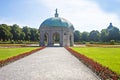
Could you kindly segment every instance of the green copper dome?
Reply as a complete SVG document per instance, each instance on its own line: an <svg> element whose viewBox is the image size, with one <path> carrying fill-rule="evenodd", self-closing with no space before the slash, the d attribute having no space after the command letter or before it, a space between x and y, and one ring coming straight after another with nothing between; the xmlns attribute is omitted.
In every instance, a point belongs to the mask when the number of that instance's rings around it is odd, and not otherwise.
<svg viewBox="0 0 120 80"><path fill-rule="evenodd" d="M63 18L58 17L59 13L58 15L57 10L56 8L56 12L54 16L56 17L49 18L44 21L40 26L40 28L45 27L49 27L50 28L55 27L68 28L72 28L74 31L74 28L72 24L70 22Z"/></svg>
<svg viewBox="0 0 120 80"><path fill-rule="evenodd" d="M73 26L70 22L63 18L57 17L51 17L53 18L49 18L44 21L40 26L41 28L44 27L59 27L68 28L72 27L73 29Z"/></svg>

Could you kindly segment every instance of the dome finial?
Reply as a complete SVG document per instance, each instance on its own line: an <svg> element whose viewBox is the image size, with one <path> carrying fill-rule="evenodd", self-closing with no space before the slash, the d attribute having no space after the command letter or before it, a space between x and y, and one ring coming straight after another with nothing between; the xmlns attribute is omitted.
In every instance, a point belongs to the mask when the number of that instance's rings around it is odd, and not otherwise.
<svg viewBox="0 0 120 80"><path fill-rule="evenodd" d="M59 14L57 13L57 9L56 7L55 13L55 17L58 17Z"/></svg>

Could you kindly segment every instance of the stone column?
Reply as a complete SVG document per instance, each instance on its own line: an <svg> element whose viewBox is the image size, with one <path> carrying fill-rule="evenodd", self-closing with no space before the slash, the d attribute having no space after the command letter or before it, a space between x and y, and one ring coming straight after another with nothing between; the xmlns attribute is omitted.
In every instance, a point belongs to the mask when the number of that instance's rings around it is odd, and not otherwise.
<svg viewBox="0 0 120 80"><path fill-rule="evenodd" d="M70 46L70 32L67 36L67 46Z"/></svg>
<svg viewBox="0 0 120 80"><path fill-rule="evenodd" d="M45 46L44 41L44 34L41 30L40 32L40 44L38 45L42 46Z"/></svg>
<svg viewBox="0 0 120 80"><path fill-rule="evenodd" d="M59 31L59 38L60 38L59 42L61 47L63 46L63 32L61 31Z"/></svg>
<svg viewBox="0 0 120 80"><path fill-rule="evenodd" d="M71 45L69 46L73 46L74 44L74 36L72 31L71 36Z"/></svg>
<svg viewBox="0 0 120 80"><path fill-rule="evenodd" d="M49 36L48 37L48 45L46 46L50 46L50 36L51 36L49 32L48 31Z"/></svg>
<svg viewBox="0 0 120 80"><path fill-rule="evenodd" d="M72 46L74 46L74 34L71 35L73 35L72 38Z"/></svg>
<svg viewBox="0 0 120 80"><path fill-rule="evenodd" d="M53 35L51 31L49 31L48 34L49 34L48 39L48 46L53 46L53 41L52 37Z"/></svg>

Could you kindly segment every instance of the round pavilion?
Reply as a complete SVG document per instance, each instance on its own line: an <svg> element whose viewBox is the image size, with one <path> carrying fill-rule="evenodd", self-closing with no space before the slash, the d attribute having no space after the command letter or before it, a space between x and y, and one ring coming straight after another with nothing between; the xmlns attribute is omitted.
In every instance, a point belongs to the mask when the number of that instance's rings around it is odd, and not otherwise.
<svg viewBox="0 0 120 80"><path fill-rule="evenodd" d="M44 21L43 22L40 26L39 28L40 32L40 46L52 46L50 47L55 46L73 46L74 42L74 37L73 33L74 29L73 25L68 21L66 19L58 17L57 8L56 10L55 17L49 18Z"/></svg>

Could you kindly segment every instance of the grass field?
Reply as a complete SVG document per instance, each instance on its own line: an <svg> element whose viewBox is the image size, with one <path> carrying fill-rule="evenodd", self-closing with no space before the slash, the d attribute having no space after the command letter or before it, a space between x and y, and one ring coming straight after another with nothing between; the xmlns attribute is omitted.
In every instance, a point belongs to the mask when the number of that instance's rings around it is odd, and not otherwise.
<svg viewBox="0 0 120 80"><path fill-rule="evenodd" d="M8 58L12 56L15 56L24 52L27 52L37 48L39 47L22 47L20 48L0 48L0 60L3 60Z"/></svg>
<svg viewBox="0 0 120 80"><path fill-rule="evenodd" d="M72 49L80 53L85 55L90 58L91 58L95 61L96 61L101 64L105 66L110 68L112 70L119 74L120 74L120 48L105 48L91 47L77 48L79 47L72 47Z"/></svg>

